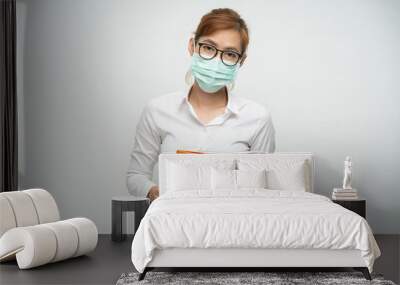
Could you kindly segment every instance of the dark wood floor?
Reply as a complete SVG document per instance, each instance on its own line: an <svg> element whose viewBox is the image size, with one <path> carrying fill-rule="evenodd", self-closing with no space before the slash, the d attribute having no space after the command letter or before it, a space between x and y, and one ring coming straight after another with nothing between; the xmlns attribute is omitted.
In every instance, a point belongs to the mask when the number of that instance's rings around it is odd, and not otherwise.
<svg viewBox="0 0 400 285"><path fill-rule="evenodd" d="M100 235L96 250L86 256L82 256L26 270L18 270L16 262L9 262L0 264L0 285L11 284L115 284L119 277L124 272L130 272L135 270L130 259L131 242L132 238L120 243L112 242L110 235Z"/></svg>
<svg viewBox="0 0 400 285"><path fill-rule="evenodd" d="M9 262L0 264L0 285L13 284L115 284L121 274L125 272L134 271L134 268L131 262L130 253L132 237L123 242L119 243L112 242L109 235L100 235L98 245L96 250L87 256L83 256L27 270L19 270L15 262ZM399 284L400 272L400 235L376 235L376 239L382 251L382 256L376 261L374 269L375 272L384 274L385 278L393 281Z"/></svg>

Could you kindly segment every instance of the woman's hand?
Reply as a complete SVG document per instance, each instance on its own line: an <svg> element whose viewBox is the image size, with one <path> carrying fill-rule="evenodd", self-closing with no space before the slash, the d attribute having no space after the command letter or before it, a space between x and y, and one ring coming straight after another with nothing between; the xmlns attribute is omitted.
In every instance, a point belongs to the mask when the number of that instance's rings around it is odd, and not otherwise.
<svg viewBox="0 0 400 285"><path fill-rule="evenodd" d="M147 195L147 196L150 200L151 202L157 198L159 197L159 188L158 186L155 186L151 187Z"/></svg>

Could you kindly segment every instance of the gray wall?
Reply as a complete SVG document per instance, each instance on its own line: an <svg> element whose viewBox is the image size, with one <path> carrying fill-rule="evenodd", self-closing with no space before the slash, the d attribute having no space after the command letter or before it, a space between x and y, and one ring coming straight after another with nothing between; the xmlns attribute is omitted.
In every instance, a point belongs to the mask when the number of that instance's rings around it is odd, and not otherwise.
<svg viewBox="0 0 400 285"><path fill-rule="evenodd" d="M400 118L398 109L400 105L400 1L254 1L219 1L186 1L24 0L18 0L18 59L20 118L20 168L21 188L44 187L54 194L63 217L85 216L94 220L102 233L110 232L110 200L112 196L127 194L125 174L139 116L144 106L151 98L184 88L184 75L189 65L187 42L203 14L216 7L232 7L239 11L250 26L251 40L247 62L239 72L236 91L241 96L253 99L270 107L277 132L277 151L311 151L315 153L317 165L316 189L318 193L329 195L332 188L341 184L343 161L346 155L352 155L354 162L354 185L368 201L367 218L376 233L400 233L400 147Z"/></svg>

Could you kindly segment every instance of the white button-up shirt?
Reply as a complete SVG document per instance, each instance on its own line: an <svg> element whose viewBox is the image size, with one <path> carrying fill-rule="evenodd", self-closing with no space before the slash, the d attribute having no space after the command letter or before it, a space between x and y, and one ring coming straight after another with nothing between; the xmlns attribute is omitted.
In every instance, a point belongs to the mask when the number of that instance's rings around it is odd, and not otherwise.
<svg viewBox="0 0 400 285"><path fill-rule="evenodd" d="M143 110L136 128L136 132L126 177L126 183L130 194L145 197L152 186L158 185L158 157L159 153L171 152L175 153L177 149L207 152L241 152L252 151L275 152L275 131L269 109L253 100L239 97L233 92L228 92L228 102L224 113L216 117L208 123L202 123L189 101L188 97L191 86L182 91L170 93L151 99Z"/></svg>

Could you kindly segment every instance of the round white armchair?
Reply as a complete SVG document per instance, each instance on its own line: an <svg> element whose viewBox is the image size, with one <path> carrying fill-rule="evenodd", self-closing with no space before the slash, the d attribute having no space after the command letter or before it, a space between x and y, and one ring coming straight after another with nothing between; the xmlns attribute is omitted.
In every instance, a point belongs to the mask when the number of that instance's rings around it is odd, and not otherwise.
<svg viewBox="0 0 400 285"><path fill-rule="evenodd" d="M96 225L90 220L86 218L76 218L60 221L59 211L56 202L50 193L43 189L27 189L29 190L6 192L0 193L0 262L16 259L20 269L27 269L45 264L83 255L95 249L98 239L98 233Z"/></svg>

